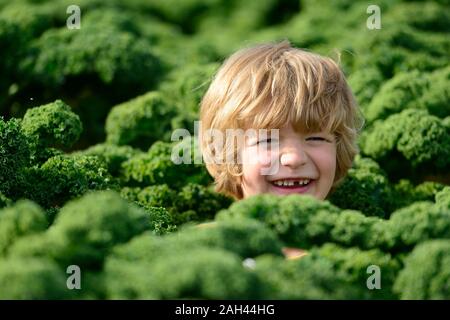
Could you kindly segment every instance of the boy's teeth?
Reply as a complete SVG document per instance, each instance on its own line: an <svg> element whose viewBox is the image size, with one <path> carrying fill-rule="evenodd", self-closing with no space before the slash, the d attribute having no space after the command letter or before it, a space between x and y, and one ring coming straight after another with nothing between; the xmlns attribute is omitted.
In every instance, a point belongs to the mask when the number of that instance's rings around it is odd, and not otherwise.
<svg viewBox="0 0 450 320"><path fill-rule="evenodd" d="M310 179L302 179L300 180L280 180L273 182L275 185L280 186L288 186L301 185L305 185L309 183L310 181Z"/></svg>

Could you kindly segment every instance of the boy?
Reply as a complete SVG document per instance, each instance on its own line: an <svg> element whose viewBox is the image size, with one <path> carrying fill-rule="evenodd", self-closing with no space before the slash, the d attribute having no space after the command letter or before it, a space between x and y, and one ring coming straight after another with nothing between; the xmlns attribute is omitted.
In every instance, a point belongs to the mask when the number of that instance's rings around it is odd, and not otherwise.
<svg viewBox="0 0 450 320"><path fill-rule="evenodd" d="M288 41L261 45L240 50L229 57L219 69L201 102L200 125L200 145L207 169L215 180L216 190L239 199L262 193L272 193L284 195L295 193L310 194L323 201L344 177L350 167L358 150L356 142L357 135L364 122L352 93L339 66L331 59L291 47ZM212 139L211 131L223 133L222 139ZM244 139L235 140L245 130ZM227 161L216 161L219 154L221 159Z"/></svg>

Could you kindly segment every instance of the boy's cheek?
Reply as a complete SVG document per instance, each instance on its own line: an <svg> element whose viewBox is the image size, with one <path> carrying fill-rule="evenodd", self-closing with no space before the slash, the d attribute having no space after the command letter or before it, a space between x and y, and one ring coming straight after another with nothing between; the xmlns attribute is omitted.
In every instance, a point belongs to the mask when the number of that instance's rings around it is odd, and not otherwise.
<svg viewBox="0 0 450 320"><path fill-rule="evenodd" d="M266 154L258 154L254 156L257 161L256 160L256 164L264 167L269 166L270 166L273 161L272 157L270 155Z"/></svg>
<svg viewBox="0 0 450 320"><path fill-rule="evenodd" d="M244 162L244 164L251 165L265 166L270 165L271 161L272 161L271 156L269 153L260 151L256 148L246 148L242 153L242 158Z"/></svg>
<svg viewBox="0 0 450 320"><path fill-rule="evenodd" d="M274 175L278 174L279 166L279 162L277 157L273 154L268 154L264 155L261 155L255 156L255 162L254 166L257 167L258 171L258 175L263 176L267 176Z"/></svg>
<svg viewBox="0 0 450 320"><path fill-rule="evenodd" d="M331 149L324 149L326 150L321 150L320 152L313 154L312 158L313 158L317 166L328 171L333 171L336 169L337 159L337 155L335 150Z"/></svg>

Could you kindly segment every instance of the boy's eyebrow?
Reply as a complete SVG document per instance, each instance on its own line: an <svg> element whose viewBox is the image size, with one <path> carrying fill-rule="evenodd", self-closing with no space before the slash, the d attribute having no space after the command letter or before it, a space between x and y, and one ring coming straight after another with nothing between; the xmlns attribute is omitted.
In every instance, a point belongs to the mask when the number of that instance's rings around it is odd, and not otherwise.
<svg viewBox="0 0 450 320"><path fill-rule="evenodd" d="M272 131L277 129L256 129L256 132L252 132L255 134L249 135L245 135L246 140L251 140L249 141L256 140L257 140L261 138L269 138L274 139L272 138L276 137L280 136L281 130L282 129L278 129L278 133ZM266 130L264 134L264 131L259 131L261 130ZM245 129L248 130L250 129Z"/></svg>

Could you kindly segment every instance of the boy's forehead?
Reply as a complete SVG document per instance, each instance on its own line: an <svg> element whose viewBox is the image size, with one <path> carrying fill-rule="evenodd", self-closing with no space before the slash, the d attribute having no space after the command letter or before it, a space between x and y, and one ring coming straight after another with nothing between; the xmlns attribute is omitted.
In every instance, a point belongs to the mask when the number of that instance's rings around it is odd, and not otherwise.
<svg viewBox="0 0 450 320"><path fill-rule="evenodd" d="M343 112L336 112L336 106L328 105L324 103L310 104L282 104L276 103L274 104L261 104L257 108L243 109L238 113L236 118L237 122L235 123L237 128L250 129L281 129L289 126L295 131L302 134L318 132L334 132L343 120Z"/></svg>
<svg viewBox="0 0 450 320"><path fill-rule="evenodd" d="M274 130L278 130L281 134L291 130L297 133L305 134L317 132L331 132L327 128L327 123L323 122L319 123L315 123L311 125L305 123L297 122L288 122L287 124L279 125L273 125L269 124L264 126L259 126L253 123L247 123L242 126L242 129L247 132L251 132L255 131L257 133Z"/></svg>

